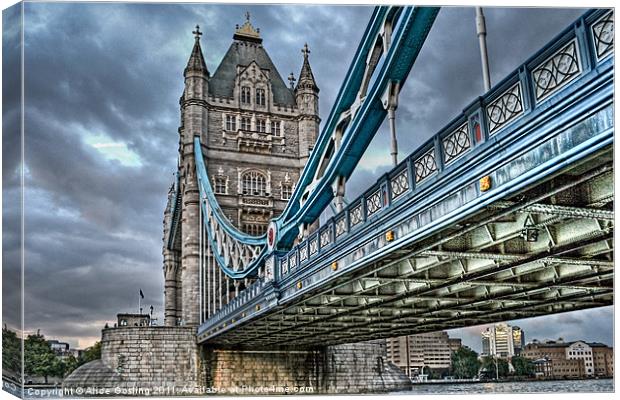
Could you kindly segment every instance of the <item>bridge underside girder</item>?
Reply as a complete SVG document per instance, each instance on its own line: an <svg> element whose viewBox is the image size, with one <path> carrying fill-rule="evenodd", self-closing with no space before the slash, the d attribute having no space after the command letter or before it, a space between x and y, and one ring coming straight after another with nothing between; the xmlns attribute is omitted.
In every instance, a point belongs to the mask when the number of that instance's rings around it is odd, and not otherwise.
<svg viewBox="0 0 620 400"><path fill-rule="evenodd" d="M329 345L426 332L603 306L613 304L613 169L610 164L611 154L610 150L594 159L512 197L493 204L472 217L439 233L390 254L348 274L343 275L291 304L281 304L272 312L225 332L209 341L218 345L255 346L305 346Z"/></svg>

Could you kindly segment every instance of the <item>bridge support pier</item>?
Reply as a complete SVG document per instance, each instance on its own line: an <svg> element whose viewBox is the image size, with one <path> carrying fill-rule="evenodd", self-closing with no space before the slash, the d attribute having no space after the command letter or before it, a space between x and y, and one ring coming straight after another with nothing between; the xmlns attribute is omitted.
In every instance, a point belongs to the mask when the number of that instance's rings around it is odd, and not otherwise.
<svg viewBox="0 0 620 400"><path fill-rule="evenodd" d="M271 349L267 350L203 348L203 356L206 369L206 386L214 388L218 393L241 394L264 394L307 393L338 394L370 393L405 390L411 389L411 382L399 368L388 362L386 355L385 340L324 347L312 349Z"/></svg>

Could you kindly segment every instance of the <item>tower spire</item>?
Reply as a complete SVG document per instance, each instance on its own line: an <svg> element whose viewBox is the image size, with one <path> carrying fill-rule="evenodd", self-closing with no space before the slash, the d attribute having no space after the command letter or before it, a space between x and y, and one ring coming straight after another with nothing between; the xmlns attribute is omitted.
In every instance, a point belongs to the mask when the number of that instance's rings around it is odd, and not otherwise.
<svg viewBox="0 0 620 400"><path fill-rule="evenodd" d="M245 16L246 20L243 25L239 26L237 23L235 33L233 36L233 39L238 40L249 42L262 43L262 39L260 36L260 29L253 26L250 20L250 15L249 11L246 11Z"/></svg>
<svg viewBox="0 0 620 400"><path fill-rule="evenodd" d="M209 74L203 55L200 44L200 36L203 34L200 31L199 25L196 25L196 29L191 33L194 34L195 40L194 46L187 65L185 69L185 75L189 71L193 71L202 72L209 76Z"/></svg>
<svg viewBox="0 0 620 400"><path fill-rule="evenodd" d="M303 48L301 51L303 55L304 59L301 71L299 77L298 81L297 90L301 87L305 87L314 90L318 93L319 90L312 72L309 61L309 55L311 52L308 47L307 43L305 43Z"/></svg>

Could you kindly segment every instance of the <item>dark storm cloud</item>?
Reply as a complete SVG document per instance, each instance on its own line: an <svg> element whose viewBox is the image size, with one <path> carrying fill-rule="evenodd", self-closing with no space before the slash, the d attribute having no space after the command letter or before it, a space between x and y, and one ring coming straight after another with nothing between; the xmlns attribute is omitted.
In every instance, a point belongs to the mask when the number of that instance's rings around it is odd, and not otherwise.
<svg viewBox="0 0 620 400"><path fill-rule="evenodd" d="M203 32L201 43L212 75L231 42L235 24L243 23L245 10L250 10L253 25L260 27L265 47L284 78L292 71L298 76L302 60L300 50L306 41L311 49L311 64L319 86L321 115L325 120L373 8L367 7L280 6L232 6L189 4L124 4L26 3L26 207L27 213L26 328L84 344L97 337L104 321L112 321L116 312L134 310L139 287L145 291L147 305L153 304L162 319L163 283L161 264L162 213L176 163L179 115L178 100L183 88L182 74L193 44L192 29L199 23ZM402 154L408 153L451 119L480 92L480 69L472 8L443 8L405 88L398 113L398 127ZM493 79L498 81L582 12L573 10L487 9L487 17ZM384 127L372 144L370 153L383 155L379 159L366 158L349 185L349 196L361 191L386 167L388 136ZM135 159L131 164L105 156L92 141L122 143ZM16 153L4 161L4 196L17 194ZM6 254L19 254L17 236L4 237ZM13 216L5 214L5 223L19 223ZM17 146L14 136L3 142Z"/></svg>
<svg viewBox="0 0 620 400"><path fill-rule="evenodd" d="M20 41L19 6L15 6L3 11L2 51L4 56L2 67L3 81L2 94L3 98L2 105L3 118L2 123L2 133L3 155L2 159L3 177L2 183L3 197L2 201L3 209L2 243L3 247L2 261L3 321L14 328L21 327L21 313L20 304L21 300L20 237L20 192L19 188L20 132L20 81L19 77L21 58Z"/></svg>

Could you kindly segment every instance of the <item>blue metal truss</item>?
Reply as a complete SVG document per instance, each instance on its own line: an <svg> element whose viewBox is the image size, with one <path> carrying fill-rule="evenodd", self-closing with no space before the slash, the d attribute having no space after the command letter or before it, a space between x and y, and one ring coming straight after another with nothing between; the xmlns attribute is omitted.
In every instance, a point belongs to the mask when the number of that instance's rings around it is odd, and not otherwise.
<svg viewBox="0 0 620 400"><path fill-rule="evenodd" d="M375 9L325 126L318 138L313 151L287 206L281 215L274 220L278 234L277 249L288 249L298 232L298 225L314 221L328 205L333 196L331 184L336 177L349 177L387 114L381 99L390 84L399 83L402 87L425 40L439 10L435 7L390 7L382 6ZM200 185L201 196L207 200L225 234L244 246L266 245L266 236L254 237L243 233L228 222L221 212L210 185L202 154L200 139L196 137L193 142ZM302 199L316 172L343 113L351 110L359 94L364 79L368 79L368 92L352 115L352 119L345 132L340 146L330 162L320 182L307 197ZM387 20L394 26L390 45L380 58L369 78L367 61ZM258 257L242 271L233 271L221 256L216 254L217 263L229 277L239 279L256 273L266 254L265 248ZM205 225L210 239L215 245L215 238L205 218Z"/></svg>
<svg viewBox="0 0 620 400"><path fill-rule="evenodd" d="M596 27L609 11L595 10L586 13L484 95L468 106L462 113L339 213L329 220L307 239L286 252L277 252L262 260L275 270L271 285L259 280L199 328L199 340L206 340L266 312L276 304L289 303L323 281L332 262L352 268L385 252L427 236L441 228L454 223L498 200L524 189L610 147L613 143L613 49L597 43ZM312 205L291 206L287 215L282 214L281 228L298 223L308 213L318 212L323 196L318 190ZM485 176L492 177L492 189L485 191L479 187L479 179ZM394 230L395 238L388 243L382 236L387 229ZM357 163L342 161L343 171ZM334 155L335 160L347 159L344 153ZM445 202L453 198L456 205L446 207ZM364 253L360 259L352 254L354 250ZM235 322L222 325L232 315ZM340 232L339 221L345 221ZM555 75L545 76L548 70ZM338 160L330 165L340 165Z"/></svg>

